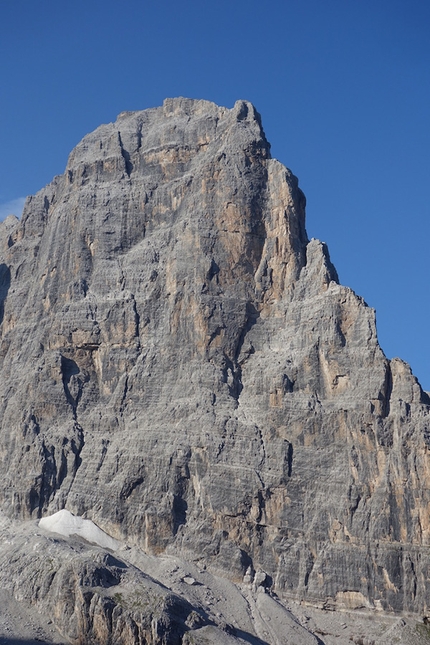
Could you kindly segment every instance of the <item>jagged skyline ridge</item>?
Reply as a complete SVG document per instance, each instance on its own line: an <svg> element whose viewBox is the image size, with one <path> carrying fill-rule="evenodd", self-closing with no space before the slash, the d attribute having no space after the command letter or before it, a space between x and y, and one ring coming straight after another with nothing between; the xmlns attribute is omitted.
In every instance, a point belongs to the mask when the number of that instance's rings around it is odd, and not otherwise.
<svg viewBox="0 0 430 645"><path fill-rule="evenodd" d="M207 101L167 99L161 108L120 115L115 123L101 126L82 140L70 155L66 171L29 201L21 222L7 221L1 227L2 260L0 453L6 482L0 499L4 513L27 520L64 508L94 521L110 535L154 552L204 553L206 559L239 581L249 567L266 570L276 587L301 598L328 599L339 607L354 605L427 612L428 548L428 495L429 399L401 360L386 361L377 341L374 313L352 290L340 284L324 243L308 239L304 224L304 197L293 174L270 155L259 117L252 105L239 100L231 110ZM363 548L368 566L362 571Z"/></svg>
<svg viewBox="0 0 430 645"><path fill-rule="evenodd" d="M343 282L349 285L376 309L381 344L388 357L400 356L409 362L425 388L430 389L430 350L426 342L428 305L422 294L426 292L429 268L427 244L430 222L427 197L429 134L426 106L429 99L428 7L423 3L380 3L376 6L352 6L336 1L325 7L316 1L275 3L266 8L255 2L202 6L194 1L146 6L135 0L120 9L114 1L63 6L50 2L39 8L24 0L19 4L0 7L0 18L6 29L0 46L7 63L0 72L2 87L7 88L9 100L2 102L1 146L5 152L0 160L0 203L31 195L63 171L69 151L86 134L102 122L114 121L119 111L157 106L168 96L207 98L230 108L238 98L251 100L265 117L266 134L273 145L272 154L295 172L308 199L308 234L326 241ZM250 42L250 34L260 34L264 47ZM414 267L414 279L406 267Z"/></svg>

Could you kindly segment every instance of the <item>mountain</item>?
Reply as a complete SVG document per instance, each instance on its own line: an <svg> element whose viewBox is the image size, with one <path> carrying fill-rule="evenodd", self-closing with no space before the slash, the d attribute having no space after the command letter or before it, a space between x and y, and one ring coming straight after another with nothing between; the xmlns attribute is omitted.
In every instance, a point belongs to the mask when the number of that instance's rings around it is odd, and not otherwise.
<svg viewBox="0 0 430 645"><path fill-rule="evenodd" d="M305 227L305 198L294 175L271 156L259 115L251 104L240 100L229 110L204 100L167 99L161 108L121 113L115 123L103 125L85 137L71 153L64 173L26 202L21 222L10 216L0 226L0 455L3 478L0 509L11 521L29 522L65 509L92 522L121 543L153 555L174 555L240 582L264 571L264 586L283 597L331 608L360 608L427 615L430 594L430 469L430 399L402 360L388 360L378 344L374 311L349 288L340 285L325 243L308 239Z"/></svg>

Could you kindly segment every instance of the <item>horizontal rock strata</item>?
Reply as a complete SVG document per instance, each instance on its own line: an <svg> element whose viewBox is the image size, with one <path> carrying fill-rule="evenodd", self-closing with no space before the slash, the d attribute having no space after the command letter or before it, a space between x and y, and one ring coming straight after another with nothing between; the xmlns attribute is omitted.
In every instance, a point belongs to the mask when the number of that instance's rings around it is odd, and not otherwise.
<svg viewBox="0 0 430 645"><path fill-rule="evenodd" d="M0 456L3 479L0 500L2 511L17 519L37 518L64 508L92 520L113 537L156 554L166 551L201 561L239 581L247 571L264 570L276 592L330 607L362 607L395 611L427 612L430 593L429 398L403 361L386 359L377 341L374 311L348 288L340 285L325 244L306 238L305 199L293 174L271 156L259 116L251 104L239 100L231 111L205 101L172 98L159 108L119 115L118 120L87 135L71 154L64 174L27 201L21 222L10 217L0 225Z"/></svg>

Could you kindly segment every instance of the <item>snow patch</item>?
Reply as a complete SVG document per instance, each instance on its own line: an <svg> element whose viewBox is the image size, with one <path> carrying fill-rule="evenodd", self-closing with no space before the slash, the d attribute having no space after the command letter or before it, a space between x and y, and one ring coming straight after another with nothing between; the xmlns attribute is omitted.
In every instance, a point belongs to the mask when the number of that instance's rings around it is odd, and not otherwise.
<svg viewBox="0 0 430 645"><path fill-rule="evenodd" d="M75 516L65 509L63 509L48 517L42 518L39 522L39 527L52 532L68 537L72 535L80 536L89 542L97 544L103 548L107 548L116 551L121 544L98 527L90 520L86 520L79 516Z"/></svg>

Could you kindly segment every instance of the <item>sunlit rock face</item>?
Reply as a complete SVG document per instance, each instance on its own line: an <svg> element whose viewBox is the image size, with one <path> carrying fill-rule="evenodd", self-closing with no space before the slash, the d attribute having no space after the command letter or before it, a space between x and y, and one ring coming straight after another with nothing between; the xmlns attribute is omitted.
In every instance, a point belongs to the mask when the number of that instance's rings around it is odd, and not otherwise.
<svg viewBox="0 0 430 645"><path fill-rule="evenodd" d="M430 593L430 539L429 400L403 361L386 359L377 342L374 311L348 288L340 285L325 244L306 238L305 200L292 173L271 157L259 116L251 104L240 101L230 110L206 101L170 99L160 108L121 114L115 123L101 126L81 142L71 154L65 173L27 201L21 221L9 218L0 225L0 456L3 479L0 496L2 510L15 518L33 518L65 508L92 521L116 538L155 553L170 551L204 562L240 581L248 568L267 571L277 591L328 605L424 612Z"/></svg>

